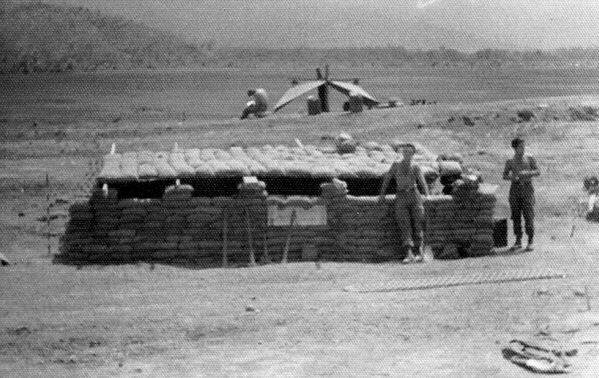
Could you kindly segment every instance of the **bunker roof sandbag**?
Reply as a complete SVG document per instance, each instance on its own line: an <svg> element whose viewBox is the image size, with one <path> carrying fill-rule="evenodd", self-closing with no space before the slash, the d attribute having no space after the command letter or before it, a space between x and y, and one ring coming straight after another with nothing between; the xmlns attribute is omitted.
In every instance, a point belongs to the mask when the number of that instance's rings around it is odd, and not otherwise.
<svg viewBox="0 0 599 378"><path fill-rule="evenodd" d="M98 182L106 183L159 180L180 178L239 177L249 176L268 177L288 177L326 179L338 178L345 179L352 178L357 179L380 178L387 172L391 164L399 156L391 146L371 142L356 147L353 153L340 153L334 149L321 148L309 145L301 147L296 146L290 147L282 145L274 147L270 145L244 148L236 146L226 150L209 148L205 149L194 148L186 150L177 148L172 151L162 151L158 152L144 151L109 154L104 157L104 165L98 177ZM418 145L414 161L425 167L425 172L438 169L435 156Z"/></svg>

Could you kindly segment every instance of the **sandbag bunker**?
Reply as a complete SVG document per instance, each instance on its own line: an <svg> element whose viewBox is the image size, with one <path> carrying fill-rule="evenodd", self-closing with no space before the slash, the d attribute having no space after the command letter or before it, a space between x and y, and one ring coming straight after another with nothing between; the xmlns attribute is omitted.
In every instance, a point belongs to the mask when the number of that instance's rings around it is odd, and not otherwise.
<svg viewBox="0 0 599 378"><path fill-rule="evenodd" d="M297 146L232 147L228 149L174 149L168 152L141 151L109 154L104 157L104 164L89 200L71 206L65 233L61 238L61 254L57 257L65 262L92 263L122 263L143 261L202 266L235 265L251 265L257 262L322 260L333 261L385 261L403 258L393 213L394 185L390 185L384 204L377 201L383 177L398 154L391 146L368 143L349 152L327 147L303 146L299 142ZM426 243L432 246L436 257L478 256L490 253L493 246L493 217L496 199L494 194L483 192L476 181L457 180L451 195L432 195L425 205L427 216ZM456 175L455 162L438 162L436 156L418 146L414 160L423 166L427 183L433 189L440 176Z"/></svg>

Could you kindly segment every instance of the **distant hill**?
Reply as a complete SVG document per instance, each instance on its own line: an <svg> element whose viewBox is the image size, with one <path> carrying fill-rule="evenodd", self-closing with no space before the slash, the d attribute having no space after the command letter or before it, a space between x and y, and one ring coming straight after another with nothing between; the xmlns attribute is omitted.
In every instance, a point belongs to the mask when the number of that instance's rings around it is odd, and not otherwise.
<svg viewBox="0 0 599 378"><path fill-rule="evenodd" d="M31 3L10 5L5 1L0 0L0 73L13 72L51 72L125 69L138 68L161 68L200 64L210 61L213 57L210 46L200 46L186 41L181 37L120 17L111 16L83 7L71 7L39 3Z"/></svg>
<svg viewBox="0 0 599 378"><path fill-rule="evenodd" d="M0 73L17 72L48 72L147 69L192 66L256 67L261 64L316 64L342 62L355 66L374 64L386 66L415 64L436 67L468 65L497 66L514 63L549 61L550 66L570 64L596 66L599 59L599 49L567 49L552 51L525 50L496 35L479 33L481 20L467 15L455 16L475 0L426 0L422 9L386 4L390 6L363 5L375 0L335 0L336 7L330 5L333 0L323 0L319 7L306 8L306 0L255 0L251 1L219 0L218 5L212 0L172 0L168 2L98 0L0 0ZM498 10L484 2L480 2L476 12ZM496 0L503 4L512 0ZM255 11L258 4L261 12Z"/></svg>
<svg viewBox="0 0 599 378"><path fill-rule="evenodd" d="M440 47L469 51L484 49L523 49L588 48L599 47L599 1L593 0L345 0L173 0L164 1L132 0L41 0L45 2L58 5L83 6L111 15L135 20L159 29L174 33L198 44L213 40L222 48L237 47L254 47L274 49L372 47L401 46L407 49L436 49ZM16 3L32 0L11 0Z"/></svg>

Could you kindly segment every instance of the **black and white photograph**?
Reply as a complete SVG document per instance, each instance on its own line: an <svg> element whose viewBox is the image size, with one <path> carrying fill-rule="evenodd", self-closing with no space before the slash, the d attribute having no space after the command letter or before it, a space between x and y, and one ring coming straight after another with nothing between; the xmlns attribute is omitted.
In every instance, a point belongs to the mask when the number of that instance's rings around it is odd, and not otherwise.
<svg viewBox="0 0 599 378"><path fill-rule="evenodd" d="M277 378L348 377L499 378L544 376L599 377L599 6L598 0L0 0L0 378L154 377L158 378L235 377Z"/></svg>

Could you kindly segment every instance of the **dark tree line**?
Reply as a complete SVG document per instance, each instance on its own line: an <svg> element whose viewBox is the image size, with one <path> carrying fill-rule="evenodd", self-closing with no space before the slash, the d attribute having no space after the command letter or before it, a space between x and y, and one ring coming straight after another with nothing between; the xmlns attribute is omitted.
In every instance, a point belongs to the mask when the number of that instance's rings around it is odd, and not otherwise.
<svg viewBox="0 0 599 378"><path fill-rule="evenodd" d="M465 52L443 47L429 50L409 50L400 46L365 48L312 49L308 48L282 49L240 48L216 48L216 42L212 40L199 43L192 43L174 35L123 18L106 16L100 12L81 7L62 7L38 2L9 6L8 0L0 0L0 73L21 72L50 72L167 68L172 67L206 65L251 65L262 62L316 63L325 62L346 62L350 64L362 64L370 62L386 65L421 64L430 66L469 65L481 64L495 66L512 63L545 62L599 61L599 48L589 49L578 48L544 51L539 50L529 51L486 49L473 52Z"/></svg>

